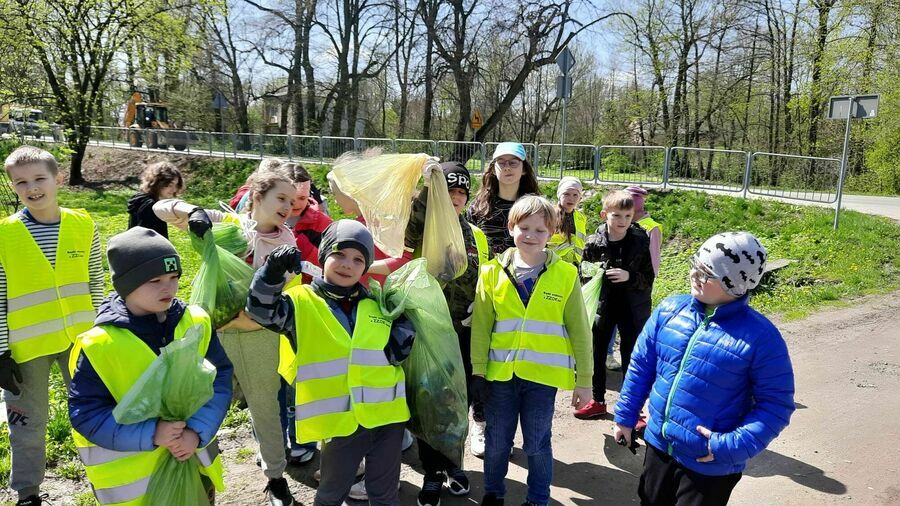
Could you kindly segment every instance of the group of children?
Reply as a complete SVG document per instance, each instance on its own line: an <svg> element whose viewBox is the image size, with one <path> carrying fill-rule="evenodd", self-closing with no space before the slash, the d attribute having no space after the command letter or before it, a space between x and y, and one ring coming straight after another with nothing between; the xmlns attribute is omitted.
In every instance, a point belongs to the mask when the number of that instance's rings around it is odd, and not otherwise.
<svg viewBox="0 0 900 506"><path fill-rule="evenodd" d="M388 321L368 292L367 273L379 281L420 250L430 188L426 185L413 201L404 258L392 259L379 252L362 219L330 221L303 167L274 162L257 170L231 202L241 214L201 208L175 198L185 187L177 168L164 163L148 167L140 193L129 202L130 229L109 239L107 255L114 292L103 300L103 269L97 230L86 211L61 208L56 201L57 165L50 153L24 146L8 157L4 166L26 209L0 222L0 386L5 390L12 452L12 485L22 505L41 505L49 368L57 360L69 387L69 408L75 442L99 504L141 504L151 475L165 451L181 461L197 455L199 473L211 497L225 485L215 437L237 386L249 406L270 505L288 505L294 502L283 474L288 461L306 462L321 442L320 480L315 505L340 506L350 495L364 462L365 488L370 505L396 505L405 425L409 418L402 364L415 344L415 329L404 317ZM644 425L648 448L639 493L643 504L725 504L748 459L761 451L787 425L792 409L793 379L786 346L776 328L747 305L748 294L765 272L766 251L750 233L714 235L691 259L691 295L666 298L651 315L651 288L659 263L659 225L642 214L644 189L613 192L603 197L602 225L588 237L586 217L578 208L584 189L574 177L560 180L557 205L540 196L536 178L521 143L500 143L470 209L471 178L463 163L427 161L422 175L442 172L463 234L468 260L466 272L443 287L465 365L472 416L471 451L484 458L484 505L504 504L506 472L517 426L521 423L529 474L525 506L549 504L553 469L551 438L555 399L559 390L574 390L571 402L577 418L596 419L606 414L606 350L618 331L625 379L615 412L616 439L630 444L634 429ZM238 222L248 239L247 261L255 270L245 311L217 330L204 310L176 299L181 257L165 237L167 223L204 237L218 220ZM216 369L213 398L187 420L118 425L111 411L160 350L197 324L204 330L200 352ZM418 505L438 506L444 485L454 496L470 493L469 477L452 459L419 440L418 447L425 474ZM581 261L600 262L605 270L597 315L587 315L582 295ZM348 214L359 214L354 201L330 178L333 200ZM648 418L640 416L649 397Z"/></svg>

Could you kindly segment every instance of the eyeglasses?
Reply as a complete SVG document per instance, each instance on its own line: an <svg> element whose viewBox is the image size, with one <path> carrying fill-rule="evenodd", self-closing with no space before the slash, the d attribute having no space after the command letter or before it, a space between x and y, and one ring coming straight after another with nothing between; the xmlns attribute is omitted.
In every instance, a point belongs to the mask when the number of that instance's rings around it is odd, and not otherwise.
<svg viewBox="0 0 900 506"><path fill-rule="evenodd" d="M705 284L710 280L718 279L719 277L709 272L708 268L700 262L696 255L692 255L688 260L691 268L690 272L690 276L696 279L700 285Z"/></svg>
<svg viewBox="0 0 900 506"><path fill-rule="evenodd" d="M505 160L501 160L497 159L499 160L495 160L495 165L502 168L516 168L521 167L522 161L518 159Z"/></svg>

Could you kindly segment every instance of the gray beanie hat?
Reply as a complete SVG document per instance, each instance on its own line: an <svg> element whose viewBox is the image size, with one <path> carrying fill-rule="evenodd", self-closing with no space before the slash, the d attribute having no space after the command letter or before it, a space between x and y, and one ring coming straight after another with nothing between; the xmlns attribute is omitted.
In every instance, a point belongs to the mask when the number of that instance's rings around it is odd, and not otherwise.
<svg viewBox="0 0 900 506"><path fill-rule="evenodd" d="M695 256L697 261L703 265L718 278L724 290L729 294L739 298L758 285L765 270L767 258L767 251L753 235L747 232L727 232L714 235L702 244Z"/></svg>
<svg viewBox="0 0 900 506"><path fill-rule="evenodd" d="M374 260L374 241L372 235L364 225L357 221L353 220L342 219L331 223L323 232L318 252L319 264L324 267L326 258L333 252L346 248L354 248L361 252L365 258L367 271Z"/></svg>
<svg viewBox="0 0 900 506"><path fill-rule="evenodd" d="M144 283L156 277L173 272L182 273L182 267L179 255L173 246L168 240L152 230L141 227L135 227L114 236L109 241L107 249L107 255L113 287L118 294L124 298Z"/></svg>

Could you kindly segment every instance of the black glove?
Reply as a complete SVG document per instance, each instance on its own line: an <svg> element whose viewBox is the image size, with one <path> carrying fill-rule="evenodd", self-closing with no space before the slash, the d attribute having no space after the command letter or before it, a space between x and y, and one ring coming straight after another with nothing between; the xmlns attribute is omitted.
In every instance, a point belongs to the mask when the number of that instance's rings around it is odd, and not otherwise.
<svg viewBox="0 0 900 506"><path fill-rule="evenodd" d="M18 385L24 381L17 363L12 358L10 350L0 354L0 388L8 391L12 394L18 396L21 392Z"/></svg>
<svg viewBox="0 0 900 506"><path fill-rule="evenodd" d="M212 223L208 215L204 209L200 207L196 207L188 214L188 229L198 237L202 238L208 230L209 231L212 227Z"/></svg>
<svg viewBox="0 0 900 506"><path fill-rule="evenodd" d="M490 397L490 386L487 380L482 376L476 376L478 375L472 377L470 389L473 403L477 403L486 404Z"/></svg>
<svg viewBox="0 0 900 506"><path fill-rule="evenodd" d="M300 273L302 268L301 264L302 260L302 256L300 252L296 247L284 244L279 246L271 252L266 261L265 272L265 280L271 284L274 284L283 281L284 274L287 272Z"/></svg>

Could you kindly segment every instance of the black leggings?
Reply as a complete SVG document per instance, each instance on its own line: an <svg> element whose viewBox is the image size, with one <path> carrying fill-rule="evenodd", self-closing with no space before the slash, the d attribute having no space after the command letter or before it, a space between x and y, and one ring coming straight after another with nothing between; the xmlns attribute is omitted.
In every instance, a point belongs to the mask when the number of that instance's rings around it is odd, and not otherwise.
<svg viewBox="0 0 900 506"><path fill-rule="evenodd" d="M617 327L621 337L620 346L621 360L623 375L627 372L632 352L643 325L638 326L630 310L613 307L608 307L606 311L592 327L594 371L593 380L593 397L596 402L605 403L604 397L606 390L607 370L605 365L608 347L615 334Z"/></svg>

